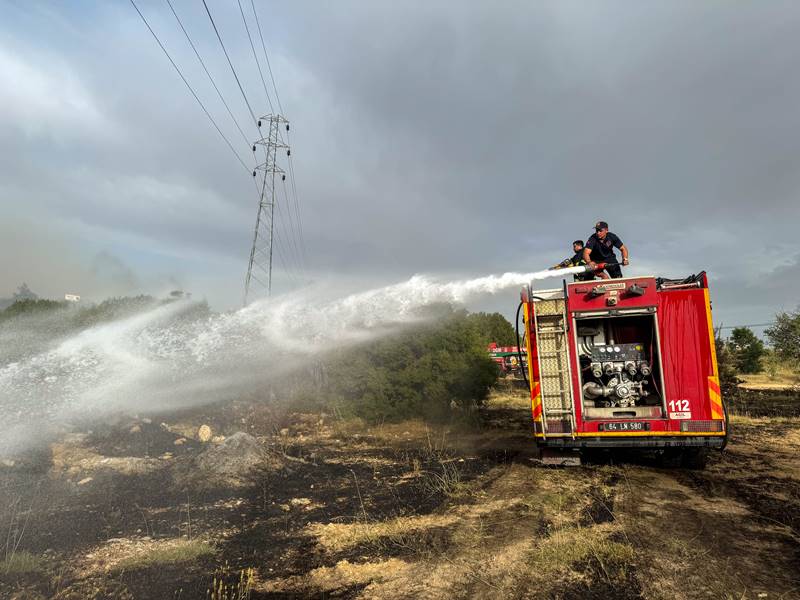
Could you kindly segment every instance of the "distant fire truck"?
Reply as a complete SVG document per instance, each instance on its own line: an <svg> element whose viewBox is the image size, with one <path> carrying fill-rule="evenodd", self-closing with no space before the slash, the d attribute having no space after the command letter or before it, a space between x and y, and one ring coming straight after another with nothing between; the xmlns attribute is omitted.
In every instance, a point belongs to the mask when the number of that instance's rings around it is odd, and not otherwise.
<svg viewBox="0 0 800 600"><path fill-rule="evenodd" d="M499 346L495 343L491 343L488 347L489 356L498 366L501 376L513 376L519 378L523 378L524 372L527 368L527 352L525 348L520 349L518 346Z"/></svg>
<svg viewBox="0 0 800 600"><path fill-rule="evenodd" d="M544 449L565 451L592 448L657 448L685 466L703 466L708 448L724 448L727 440L727 415L721 395L707 278L705 272L682 280L641 277L564 283L563 289L535 291L529 285L522 289L521 300L527 355L531 357L526 374L531 390L533 433L538 445Z"/></svg>

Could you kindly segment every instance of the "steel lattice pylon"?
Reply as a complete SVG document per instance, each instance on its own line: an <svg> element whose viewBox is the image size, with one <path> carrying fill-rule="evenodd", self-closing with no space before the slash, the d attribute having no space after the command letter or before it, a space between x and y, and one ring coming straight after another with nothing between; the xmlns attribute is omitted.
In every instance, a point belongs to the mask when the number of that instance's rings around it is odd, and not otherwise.
<svg viewBox="0 0 800 600"><path fill-rule="evenodd" d="M259 126L266 121L269 127L268 134L255 142L253 148L255 153L257 146L263 146L265 158L264 162L257 165L254 177L259 172L263 173L260 188L259 204L245 285L244 300L245 305L256 296L271 295L272 283L274 230L274 213L276 198L276 175L285 180L285 171L276 165L276 150L284 148L289 150L289 146L282 141L279 128L284 125L288 131L288 121L281 115L270 114L261 118Z"/></svg>

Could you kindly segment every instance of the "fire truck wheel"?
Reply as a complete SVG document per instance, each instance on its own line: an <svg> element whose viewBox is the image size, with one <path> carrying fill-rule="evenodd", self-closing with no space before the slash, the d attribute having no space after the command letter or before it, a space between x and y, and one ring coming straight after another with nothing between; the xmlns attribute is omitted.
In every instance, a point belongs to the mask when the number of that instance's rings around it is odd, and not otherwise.
<svg viewBox="0 0 800 600"><path fill-rule="evenodd" d="M662 452L660 458L660 465L664 468L680 468L701 470L706 467L708 455L708 449L702 448L688 447L690 448L665 448Z"/></svg>
<svg viewBox="0 0 800 600"><path fill-rule="evenodd" d="M705 448L687 448L682 452L681 466L688 469L694 469L701 470L706 467L708 456L708 450Z"/></svg>

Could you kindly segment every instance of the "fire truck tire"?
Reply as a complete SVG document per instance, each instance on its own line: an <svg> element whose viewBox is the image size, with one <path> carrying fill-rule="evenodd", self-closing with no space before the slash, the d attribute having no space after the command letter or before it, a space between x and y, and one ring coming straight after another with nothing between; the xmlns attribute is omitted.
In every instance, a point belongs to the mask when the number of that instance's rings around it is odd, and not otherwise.
<svg viewBox="0 0 800 600"><path fill-rule="evenodd" d="M681 466L688 469L702 470L706 467L708 456L708 450L705 448L687 448L683 450L681 458Z"/></svg>
<svg viewBox="0 0 800 600"><path fill-rule="evenodd" d="M723 407L725 430L725 434L724 438L723 443L720 449L722 452L726 447L729 441L730 433L730 424L727 405L727 402L723 401Z"/></svg>
<svg viewBox="0 0 800 600"><path fill-rule="evenodd" d="M689 447L687 448L666 448L662 451L660 459L660 465L664 468L681 468L697 470L701 470L706 467L708 455L708 448Z"/></svg>

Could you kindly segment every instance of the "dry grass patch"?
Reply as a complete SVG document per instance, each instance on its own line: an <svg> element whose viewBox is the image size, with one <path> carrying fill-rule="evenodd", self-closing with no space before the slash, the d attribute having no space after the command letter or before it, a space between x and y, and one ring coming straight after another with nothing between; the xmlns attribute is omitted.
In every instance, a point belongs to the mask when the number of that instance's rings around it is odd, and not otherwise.
<svg viewBox="0 0 800 600"><path fill-rule="evenodd" d="M267 581L263 586L262 590L269 593L287 593L303 591L310 592L329 592L354 586L394 580L402 577L409 573L412 565L397 559L390 559L385 561L362 563L352 563L346 560L341 561L332 567L322 567L312 570L305 575Z"/></svg>
<svg viewBox="0 0 800 600"><path fill-rule="evenodd" d="M527 390L505 391L494 390L487 401L487 406L493 408L518 409L529 409L531 405L531 400Z"/></svg>
<svg viewBox="0 0 800 600"><path fill-rule="evenodd" d="M800 372L782 365L777 367L772 375L767 368L763 372L754 374L737 374L742 383L740 387L747 389L758 390L791 390L789 389L800 387Z"/></svg>
<svg viewBox="0 0 800 600"><path fill-rule="evenodd" d="M140 553L124 558L118 563L117 568L122 569L129 569L144 568L156 565L190 562L200 558L213 555L215 550L207 543L197 540L177 540L170 543L163 543L144 553Z"/></svg>
<svg viewBox="0 0 800 600"><path fill-rule="evenodd" d="M594 559L609 582L626 579L627 567L634 562L635 556L634 549L629 544L610 540L610 536L616 528L608 523L587 528L576 527L560 529L552 532L549 537L544 538L532 554L533 570L540 576L545 579L560 572L569 572L575 564L584 564L589 560Z"/></svg>
<svg viewBox="0 0 800 600"><path fill-rule="evenodd" d="M308 533L314 536L321 545L330 551L340 551L366 543L374 542L380 539L405 539L410 535L418 535L428 529L452 526L458 522L459 518L455 515L425 515L421 516L399 517L385 521L365 522L359 522L347 524L332 523L328 524L311 524L305 529Z"/></svg>
<svg viewBox="0 0 800 600"><path fill-rule="evenodd" d="M84 569L89 572L102 572L141 569L161 565L191 562L214 554L214 549L209 543L199 540L175 539L160 540L138 539L114 539L87 555Z"/></svg>
<svg viewBox="0 0 800 600"><path fill-rule="evenodd" d="M51 444L52 460L52 465L51 469L54 474L63 475L77 479L89 474L99 471L113 471L123 475L140 475L152 472L162 467L164 462L154 458L130 457L108 457L101 455L85 445L88 436L84 434L68 434L61 441Z"/></svg>

